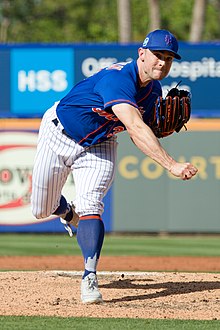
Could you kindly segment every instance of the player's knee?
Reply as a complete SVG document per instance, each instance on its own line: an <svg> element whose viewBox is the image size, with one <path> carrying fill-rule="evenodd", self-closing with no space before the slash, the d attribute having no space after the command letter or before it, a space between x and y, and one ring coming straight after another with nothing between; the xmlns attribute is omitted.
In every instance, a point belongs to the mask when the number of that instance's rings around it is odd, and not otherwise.
<svg viewBox="0 0 220 330"><path fill-rule="evenodd" d="M51 215L50 210L51 212L50 207L49 209L45 203L45 206L43 202L43 204L39 206L39 204L36 199L32 196L31 197L31 211L33 216L37 219L43 219L49 217Z"/></svg>
<svg viewBox="0 0 220 330"><path fill-rule="evenodd" d="M84 216L90 214L98 214L101 216L104 210L104 205L102 202L98 201L94 201L94 203L93 204L90 200L89 203L83 203L85 202L81 200L78 202L77 200L75 205L76 207L76 211L79 216Z"/></svg>
<svg viewBox="0 0 220 330"><path fill-rule="evenodd" d="M47 212L40 210L36 210L32 209L32 213L35 218L37 219L41 219L49 217L51 214Z"/></svg>

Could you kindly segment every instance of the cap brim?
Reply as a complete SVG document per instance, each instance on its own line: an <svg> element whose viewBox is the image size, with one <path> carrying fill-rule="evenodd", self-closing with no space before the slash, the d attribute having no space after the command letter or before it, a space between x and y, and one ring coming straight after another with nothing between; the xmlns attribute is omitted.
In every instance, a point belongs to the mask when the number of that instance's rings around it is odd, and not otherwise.
<svg viewBox="0 0 220 330"><path fill-rule="evenodd" d="M143 47L141 48L153 50L163 51L167 51L175 55L174 56L174 57L179 60L181 59L181 56L175 52L169 49L166 49L162 47L163 48L155 47Z"/></svg>

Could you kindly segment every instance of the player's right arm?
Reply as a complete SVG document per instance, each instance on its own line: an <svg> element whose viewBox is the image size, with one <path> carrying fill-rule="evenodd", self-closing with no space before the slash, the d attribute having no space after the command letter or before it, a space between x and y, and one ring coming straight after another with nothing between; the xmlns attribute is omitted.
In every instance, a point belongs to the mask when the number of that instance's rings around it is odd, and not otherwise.
<svg viewBox="0 0 220 330"><path fill-rule="evenodd" d="M112 106L112 110L118 118L125 126L131 138L134 143L144 154L148 156L154 160L166 169L170 171L173 175L179 177L184 180L191 179L198 171L196 167L189 163L179 163L174 160L165 150L161 145L159 141L152 131L150 127L145 124L140 113L138 109L126 103L120 103Z"/></svg>

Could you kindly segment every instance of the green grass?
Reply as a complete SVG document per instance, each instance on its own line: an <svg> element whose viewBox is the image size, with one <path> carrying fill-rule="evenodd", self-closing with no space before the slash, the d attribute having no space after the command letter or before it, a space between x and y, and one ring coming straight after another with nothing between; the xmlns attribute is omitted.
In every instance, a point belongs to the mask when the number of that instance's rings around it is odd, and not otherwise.
<svg viewBox="0 0 220 330"><path fill-rule="evenodd" d="M218 236L150 236L145 236L131 235L127 236L123 235L106 235L104 242L102 253L103 256L115 255L113 256L128 255L157 256L213 256L220 257L220 240ZM15 256L58 255L81 255L81 252L77 243L76 237L71 238L66 234L0 234L0 256Z"/></svg>
<svg viewBox="0 0 220 330"><path fill-rule="evenodd" d="M133 255L156 256L220 256L220 241L219 237L191 236L192 237L176 236L166 236L162 237L158 236L157 237L147 236L131 236L127 237L113 236L108 236L105 241L104 250L105 250L103 254L108 255Z"/></svg>
<svg viewBox="0 0 220 330"><path fill-rule="evenodd" d="M198 330L212 330L220 328L220 321L215 320L211 321L183 320L170 320L132 319L124 319L120 318L116 319L88 318L81 318L39 317L8 316L0 317L1 330L40 330L44 329L51 330L65 330L69 329L80 330L114 330L133 329L135 328L139 330L145 329L154 330L162 329L165 330L182 329L189 330L193 329Z"/></svg>

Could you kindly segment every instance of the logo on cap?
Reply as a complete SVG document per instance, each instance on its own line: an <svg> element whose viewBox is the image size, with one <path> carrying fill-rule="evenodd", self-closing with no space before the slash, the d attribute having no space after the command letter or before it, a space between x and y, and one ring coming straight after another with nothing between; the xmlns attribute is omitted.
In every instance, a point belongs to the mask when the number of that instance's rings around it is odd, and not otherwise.
<svg viewBox="0 0 220 330"><path fill-rule="evenodd" d="M146 37L146 38L143 43L143 47L147 46L147 45L149 41L149 37Z"/></svg>
<svg viewBox="0 0 220 330"><path fill-rule="evenodd" d="M177 59L181 59L181 56L177 53L178 49L178 43L174 35L168 31L166 30L157 30L150 32L146 37L141 47L152 50L165 51L169 51L173 53L175 58Z"/></svg>
<svg viewBox="0 0 220 330"><path fill-rule="evenodd" d="M165 42L168 46L172 45L172 37L170 35L166 35L165 38Z"/></svg>

